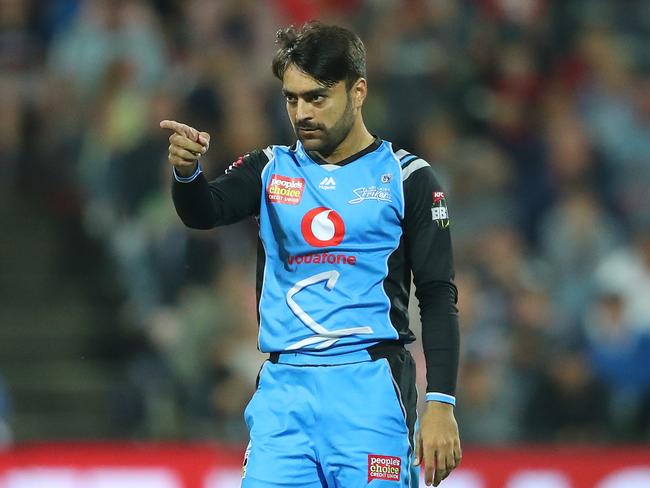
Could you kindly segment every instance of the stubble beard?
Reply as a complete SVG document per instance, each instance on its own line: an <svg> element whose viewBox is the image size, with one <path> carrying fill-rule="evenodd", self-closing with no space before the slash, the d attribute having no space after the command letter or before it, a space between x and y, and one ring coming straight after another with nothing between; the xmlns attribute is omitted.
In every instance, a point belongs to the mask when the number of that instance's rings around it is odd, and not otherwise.
<svg viewBox="0 0 650 488"><path fill-rule="evenodd" d="M345 110L344 112L334 125L330 128L319 126L323 134L322 138L318 140L312 139L303 139L295 127L296 136L301 142L307 151L312 151L318 153L321 157L326 158L330 156L340 145L347 137L351 130L354 123L354 113L352 107L352 100L348 94Z"/></svg>

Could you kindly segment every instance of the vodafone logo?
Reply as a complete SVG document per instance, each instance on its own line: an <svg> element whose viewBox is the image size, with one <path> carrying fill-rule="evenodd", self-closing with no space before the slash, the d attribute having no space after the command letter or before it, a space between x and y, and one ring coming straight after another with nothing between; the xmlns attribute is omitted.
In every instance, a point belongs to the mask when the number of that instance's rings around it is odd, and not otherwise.
<svg viewBox="0 0 650 488"><path fill-rule="evenodd" d="M306 242L312 246L316 247L337 246L342 242L345 232L345 226L343 221L339 214L330 208L324 207L317 207L306 213L301 222L301 228L302 234Z"/></svg>

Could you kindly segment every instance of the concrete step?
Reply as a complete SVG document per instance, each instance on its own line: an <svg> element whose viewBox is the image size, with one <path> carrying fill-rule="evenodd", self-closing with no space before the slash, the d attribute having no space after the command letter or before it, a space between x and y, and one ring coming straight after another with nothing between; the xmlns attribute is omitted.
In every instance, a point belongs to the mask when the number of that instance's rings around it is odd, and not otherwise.
<svg viewBox="0 0 650 488"><path fill-rule="evenodd" d="M110 437L112 429L110 413L112 394L117 390L121 380L121 370L118 364L88 360L69 360L62 361L33 361L23 364L16 364L4 371L8 386L14 400L14 413L11 422L15 437L20 441L55 439L93 439Z"/></svg>
<svg viewBox="0 0 650 488"><path fill-rule="evenodd" d="M92 329L67 331L60 328L46 329L38 329L30 333L27 339L23 330L11 329L3 327L0 330L0 371L14 364L18 364L37 359L45 359L53 361L70 360L84 360L92 357L96 354L98 342L110 342L114 338L108 333L97 334Z"/></svg>
<svg viewBox="0 0 650 488"><path fill-rule="evenodd" d="M94 412L58 412L54 414L45 414L41 412L19 413L15 414L12 422L15 437L19 442L40 441L74 440L78 441L102 439L111 439L115 437L115 430L108 417Z"/></svg>
<svg viewBox="0 0 650 488"><path fill-rule="evenodd" d="M5 366L4 375L10 380L12 385L22 389L45 388L73 391L78 389L91 390L104 386L115 378L114 363L94 360L72 359L57 361L42 359L34 359L23 363L15 363L10 367Z"/></svg>
<svg viewBox="0 0 650 488"><path fill-rule="evenodd" d="M0 308L0 327L9 334L16 335L24 332L25 340L33 333L40 333L36 331L60 331L64 334L74 332L84 335L94 328L94 311L91 305L78 301L71 301L50 303L46 301L39 303L34 303L30 306L19 302L10 303Z"/></svg>
<svg viewBox="0 0 650 488"><path fill-rule="evenodd" d="M20 441L39 440L111 438L110 395L117 387L121 372L120 365L103 359L111 356L113 349L104 347L115 341L115 332L107 320L101 304L103 290L89 280L86 268L102 260L101 251L87 256L78 254L88 250L87 244L69 251L62 247L77 244L76 237L66 237L62 232L72 231L71 236L77 236L79 229L50 216L36 205L31 205L24 199L1 192L0 197L0 220L3 225L3 234L0 239L0 373L5 379L13 399L14 411L12 422L16 437ZM59 260L72 257L78 260L71 263Z"/></svg>
<svg viewBox="0 0 650 488"><path fill-rule="evenodd" d="M47 414L54 412L86 412L91 411L105 413L109 402L109 396L117 387L117 380L111 377L101 376L86 378L82 381L74 381L66 379L44 383L37 383L25 380L11 382L9 386L17 398L14 406L16 411L25 413L30 412L40 412Z"/></svg>

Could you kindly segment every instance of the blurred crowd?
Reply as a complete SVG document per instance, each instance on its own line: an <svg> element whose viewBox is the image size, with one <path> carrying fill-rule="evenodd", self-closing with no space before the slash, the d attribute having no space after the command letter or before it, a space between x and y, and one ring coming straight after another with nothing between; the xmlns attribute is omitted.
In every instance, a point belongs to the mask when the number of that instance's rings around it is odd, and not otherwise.
<svg viewBox="0 0 650 488"><path fill-rule="evenodd" d="M117 392L113 414L124 436L149 439L174 438L246 439L241 413L254 389L256 373L264 357L257 349L254 264L257 230L254 220L214 231L186 230L175 214L170 196L171 172L166 160L168 135L157 124L168 117L212 133L211 148L202 166L209 177L215 177L242 154L268 145L293 142L279 83L270 72L276 29L316 18L353 27L367 44L370 94L364 113L370 131L429 160L448 191L457 270L462 348L457 414L464 443L647 441L650 437L650 5L649 0L47 0L4 0L0 1L0 191L20 190L26 198L45 198L52 212L77 216L89 238L101 243L124 297L118 317L139 341L126 366L124 388ZM420 366L420 392L424 390L422 353L418 342L411 348ZM418 328L417 304L411 304L413 327Z"/></svg>

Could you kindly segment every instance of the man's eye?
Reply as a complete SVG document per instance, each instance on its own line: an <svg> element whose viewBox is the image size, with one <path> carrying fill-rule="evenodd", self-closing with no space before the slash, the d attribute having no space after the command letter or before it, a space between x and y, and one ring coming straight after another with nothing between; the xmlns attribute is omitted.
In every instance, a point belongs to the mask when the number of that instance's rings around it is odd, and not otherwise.
<svg viewBox="0 0 650 488"><path fill-rule="evenodd" d="M312 100L313 103L320 103L324 101L325 100L325 96L323 95L317 95L313 97Z"/></svg>
<svg viewBox="0 0 650 488"><path fill-rule="evenodd" d="M298 100L294 97L287 96L286 99L287 103L291 104L295 104L297 101Z"/></svg>

